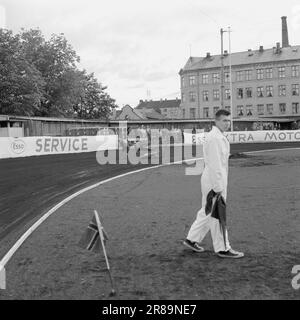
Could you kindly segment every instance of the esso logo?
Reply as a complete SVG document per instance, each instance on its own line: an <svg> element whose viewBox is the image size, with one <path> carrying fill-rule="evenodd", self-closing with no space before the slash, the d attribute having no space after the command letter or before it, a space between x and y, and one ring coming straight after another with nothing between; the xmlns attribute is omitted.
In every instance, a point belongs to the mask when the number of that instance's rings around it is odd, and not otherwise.
<svg viewBox="0 0 300 320"><path fill-rule="evenodd" d="M24 152L25 150L25 146L26 146L24 141L20 140L15 140L17 141L12 142L11 147L12 151L17 154L20 154Z"/></svg>

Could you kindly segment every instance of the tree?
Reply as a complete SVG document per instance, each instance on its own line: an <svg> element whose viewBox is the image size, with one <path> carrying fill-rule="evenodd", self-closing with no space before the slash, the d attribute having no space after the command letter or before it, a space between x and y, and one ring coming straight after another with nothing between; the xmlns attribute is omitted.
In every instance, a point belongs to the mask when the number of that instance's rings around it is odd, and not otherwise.
<svg viewBox="0 0 300 320"><path fill-rule="evenodd" d="M67 114L69 113L71 107L69 103L71 99L68 95L73 85L72 80L76 81L77 68L76 63L80 61L80 60L75 51L67 41L63 34L53 35L47 42L39 29L31 29L27 31L22 29L20 36L22 43L22 47L23 53L27 60L39 70L46 82L44 99L39 113L43 116L57 116Z"/></svg>
<svg viewBox="0 0 300 320"><path fill-rule="evenodd" d="M84 76L83 82L84 90L83 94L81 96L80 103L74 107L74 111L79 118L91 119L100 118L108 118L109 115L111 115L112 109L116 108L115 100L110 97L105 91L108 87L103 87L98 82L93 73L87 75L84 71L83 77Z"/></svg>
<svg viewBox="0 0 300 320"><path fill-rule="evenodd" d="M80 59L76 52L68 42L63 34L53 35L47 41L39 29L26 30L22 29L20 33L14 36L11 31L1 31L0 36L0 91L0 113L45 116L63 116L87 118L107 118L112 108L116 108L115 101L104 91L108 88L103 88L94 75L78 69L77 65Z"/></svg>
<svg viewBox="0 0 300 320"><path fill-rule="evenodd" d="M42 76L38 70L25 59L21 52L20 40L18 35L14 36L11 31L0 29L0 113L6 114L27 115L34 115L39 108L42 102L44 93L43 89L45 84Z"/></svg>

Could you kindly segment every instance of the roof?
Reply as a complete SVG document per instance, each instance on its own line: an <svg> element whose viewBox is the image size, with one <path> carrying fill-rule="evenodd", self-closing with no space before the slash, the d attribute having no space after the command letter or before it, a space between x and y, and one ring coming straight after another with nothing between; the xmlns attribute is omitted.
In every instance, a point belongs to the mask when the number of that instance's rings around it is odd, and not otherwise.
<svg viewBox="0 0 300 320"><path fill-rule="evenodd" d="M133 109L133 112L138 115L141 119L155 119L160 120L165 118L164 116L155 110L154 109L142 110L137 109Z"/></svg>
<svg viewBox="0 0 300 320"><path fill-rule="evenodd" d="M147 110L143 110L142 112L145 118L146 117L148 119L164 119L165 117L160 113L153 109L149 109ZM141 111L139 110L134 110L137 111Z"/></svg>
<svg viewBox="0 0 300 320"><path fill-rule="evenodd" d="M17 120L15 121L30 120L43 121L48 122L46 121L53 122L74 122L93 123L97 123L101 122L106 123L107 121L103 119L98 119L100 120L94 119L90 119L70 118L63 118L43 117L38 117L34 116L30 117L26 116L10 115L0 115L0 120L2 121ZM2 117L7 117L4 119L2 119Z"/></svg>
<svg viewBox="0 0 300 320"><path fill-rule="evenodd" d="M181 100L179 99L175 99L171 100L159 100L155 101L151 100L150 101L144 100L146 101L141 100L137 107L134 109L156 109L175 108L179 108L180 106Z"/></svg>
<svg viewBox="0 0 300 320"><path fill-rule="evenodd" d="M296 46L292 46L283 48L280 48L280 52L277 54L275 48L269 49L245 51L231 54L231 62L232 66L239 66L251 64L260 64L277 62L281 62L291 60L300 60L300 45ZM221 68L221 55L213 55L209 57L190 57L184 67L180 72L190 71L194 70L214 68ZM229 66L229 55L224 55L224 67Z"/></svg>
<svg viewBox="0 0 300 320"><path fill-rule="evenodd" d="M9 117L5 115L0 115L0 121L8 121L9 119Z"/></svg>
<svg viewBox="0 0 300 320"><path fill-rule="evenodd" d="M116 117L116 120L120 120L120 118L128 117L129 120L131 116L136 117L140 120L162 120L166 118L159 112L153 109L133 109L131 106L127 105L125 106L124 106L121 113L117 119Z"/></svg>

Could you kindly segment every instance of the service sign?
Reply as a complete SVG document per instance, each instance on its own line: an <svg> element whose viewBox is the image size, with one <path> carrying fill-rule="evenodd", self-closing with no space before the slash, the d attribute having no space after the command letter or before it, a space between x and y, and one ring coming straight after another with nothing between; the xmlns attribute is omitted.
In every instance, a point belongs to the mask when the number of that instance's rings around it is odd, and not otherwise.
<svg viewBox="0 0 300 320"><path fill-rule="evenodd" d="M113 150L117 149L118 141L118 137L115 135L99 135L97 136L65 137L51 137L47 136L41 137L7 138L0 138L0 158L9 158L20 157L35 156L57 154L65 154L78 153L91 152L105 150Z"/></svg>

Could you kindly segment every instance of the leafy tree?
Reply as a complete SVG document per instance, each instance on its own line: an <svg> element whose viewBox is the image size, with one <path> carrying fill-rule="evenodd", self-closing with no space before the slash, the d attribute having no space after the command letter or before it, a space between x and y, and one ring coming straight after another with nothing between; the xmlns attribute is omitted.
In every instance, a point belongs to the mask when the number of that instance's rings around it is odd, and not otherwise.
<svg viewBox="0 0 300 320"><path fill-rule="evenodd" d="M23 57L21 50L20 40L18 35L14 36L11 31L0 29L0 113L6 114L27 115L34 115L41 105L43 98L44 92L43 90L45 83L42 76L38 70Z"/></svg>
<svg viewBox="0 0 300 320"><path fill-rule="evenodd" d="M112 109L116 107L115 102L105 91L107 88L101 86L94 75L78 69L77 65L80 59L63 34L53 35L47 41L39 29L26 30L22 29L20 33L14 36L11 31L1 31L0 38L0 75L1 79L0 108L0 113L46 116L64 116L86 118L107 118Z"/></svg>
<svg viewBox="0 0 300 320"><path fill-rule="evenodd" d="M27 31L23 29L20 35L22 43L23 52L27 60L35 66L41 73L46 83L44 99L39 114L43 116L57 116L71 113L70 112L72 98L70 94L72 87L76 81L77 70L76 69L76 63L80 61L79 57L65 38L63 34L56 35L52 35L50 40L46 41L39 29L31 29Z"/></svg>
<svg viewBox="0 0 300 320"><path fill-rule="evenodd" d="M110 97L105 91L108 87L103 87L98 82L93 73L92 74L88 74L84 73L84 92L81 96L80 102L74 109L76 113L79 118L91 119L98 118L108 118L112 111L112 109L117 107L115 100Z"/></svg>

